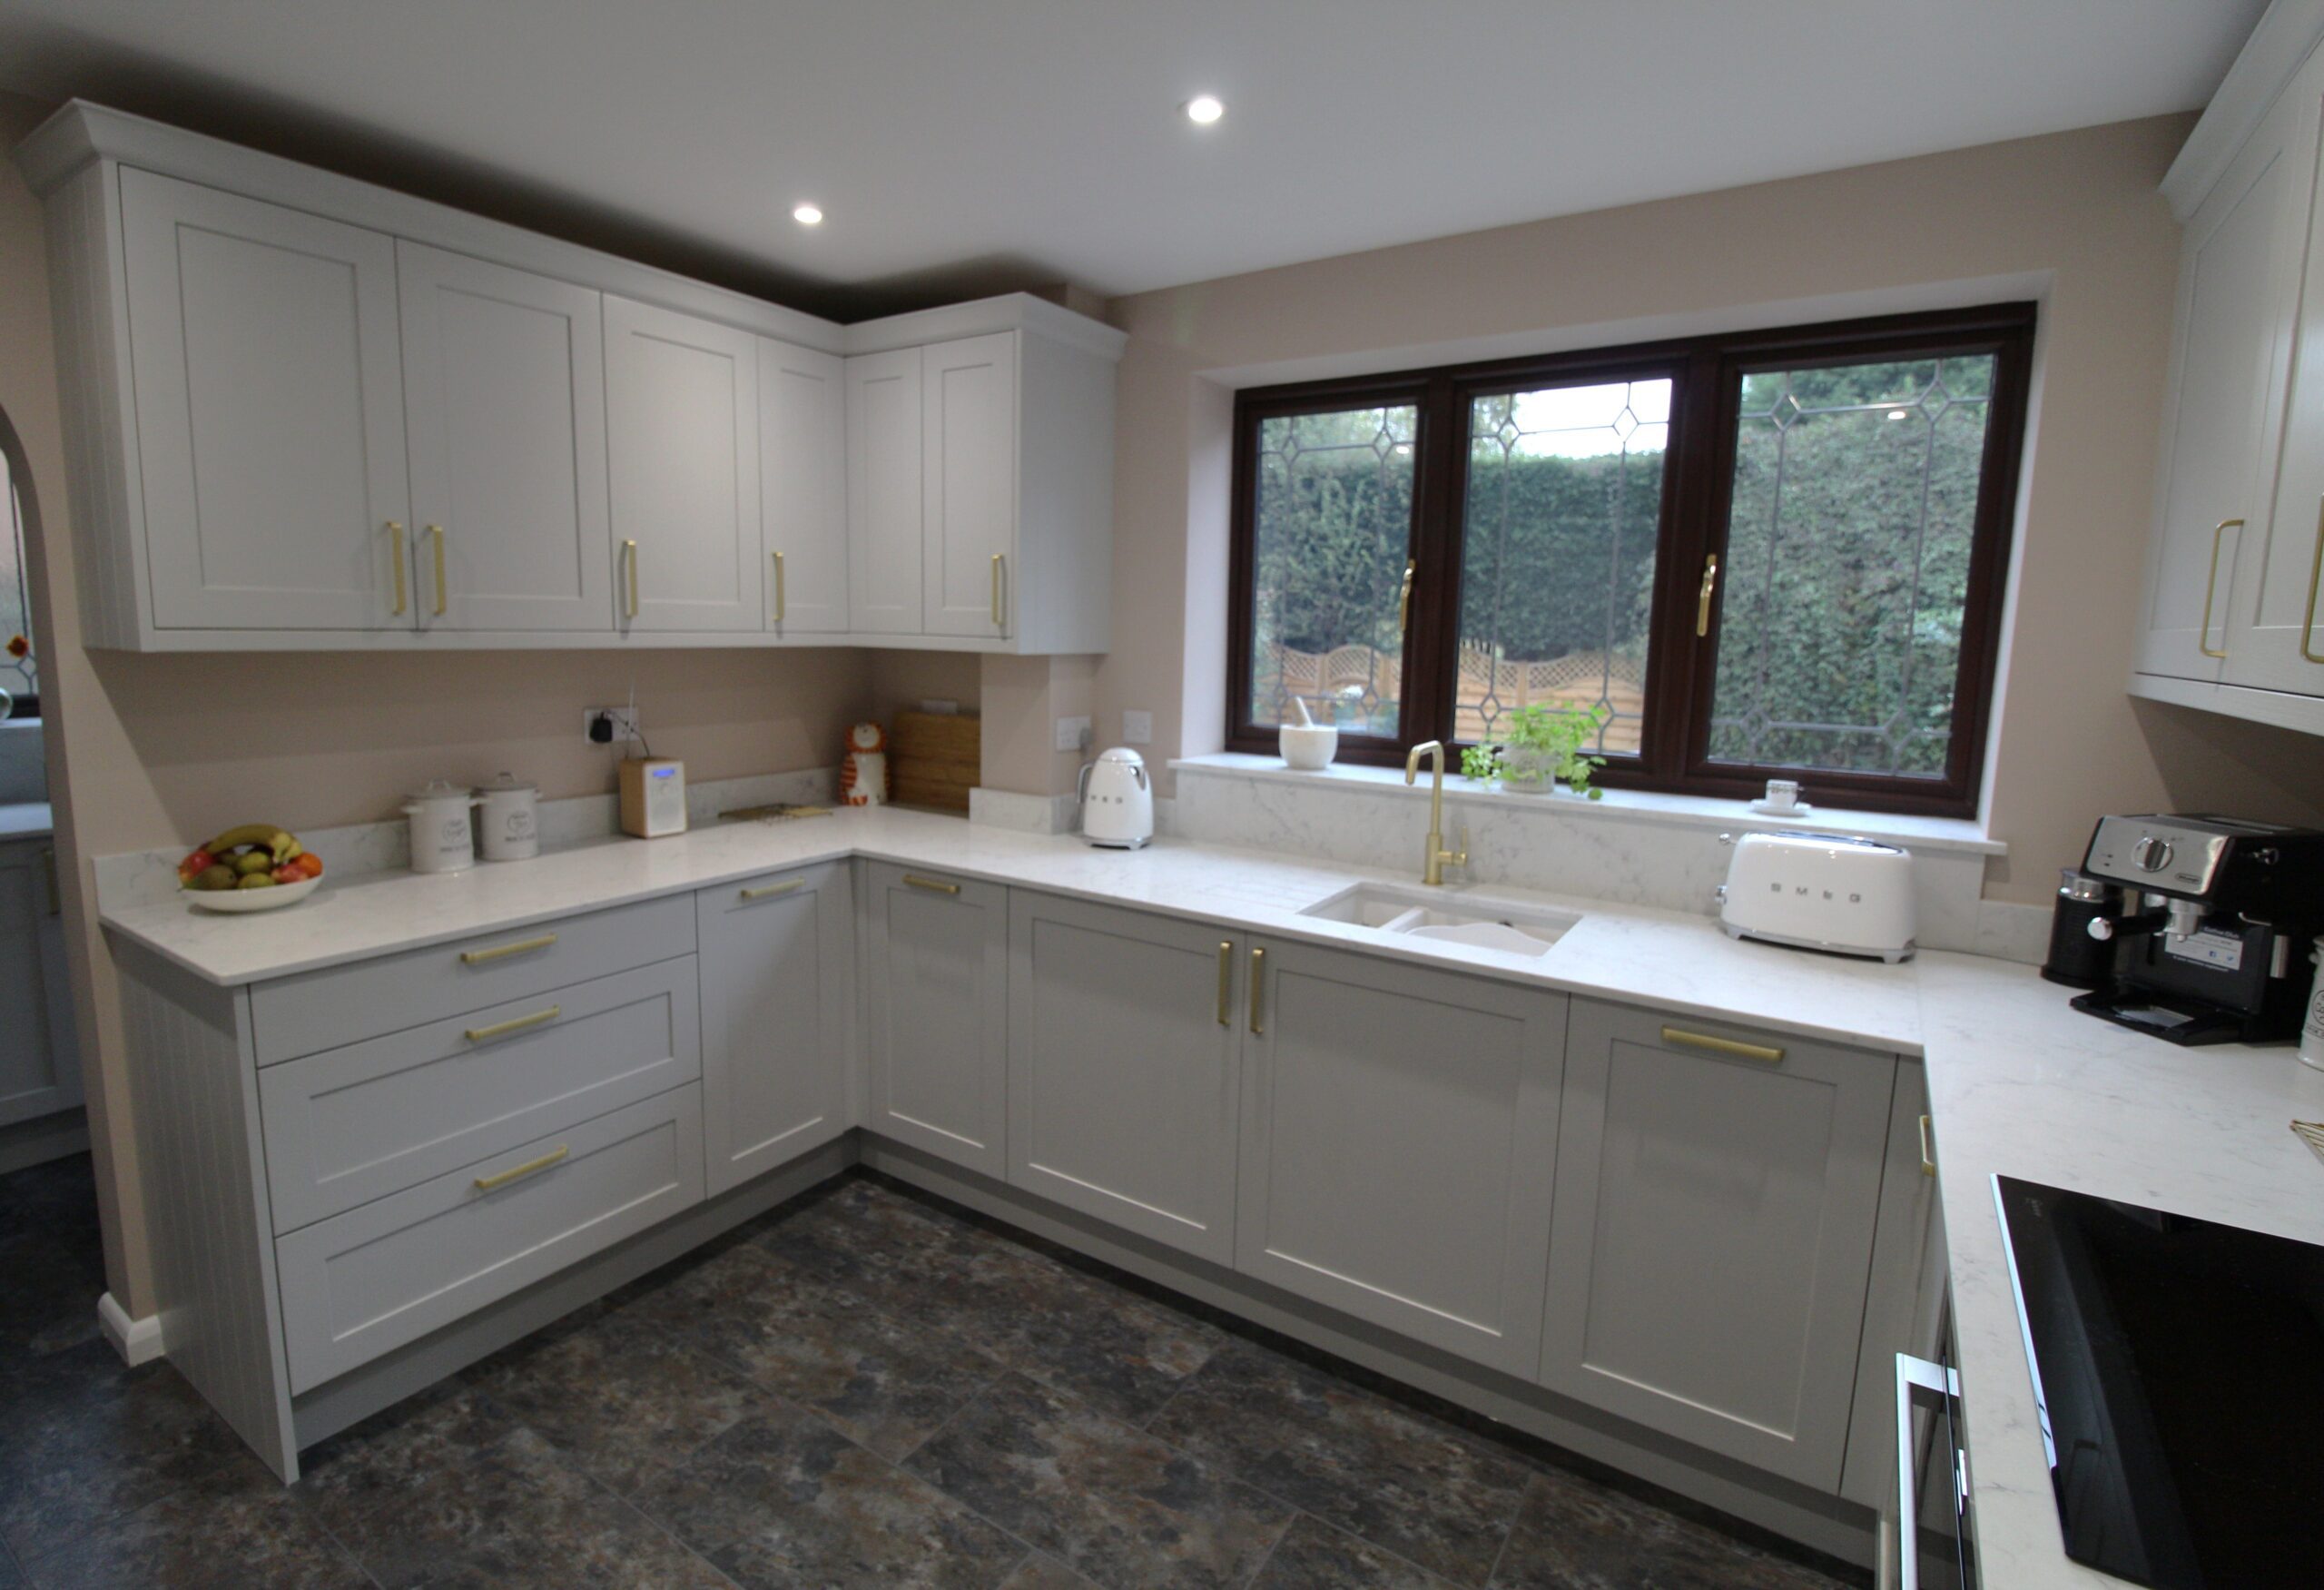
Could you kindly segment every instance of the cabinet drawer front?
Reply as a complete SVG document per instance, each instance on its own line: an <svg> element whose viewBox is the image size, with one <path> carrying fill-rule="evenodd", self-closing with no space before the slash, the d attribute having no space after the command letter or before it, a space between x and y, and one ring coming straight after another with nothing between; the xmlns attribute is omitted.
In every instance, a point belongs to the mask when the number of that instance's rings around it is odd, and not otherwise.
<svg viewBox="0 0 2324 1590"><path fill-rule="evenodd" d="M1591 1002L1577 1002L1571 1022L1541 1378L1552 1390L1826 1491L1837 1487L1851 1406L1896 1069L1893 1057ZM1727 1041L1759 1053L1710 1046Z"/></svg>
<svg viewBox="0 0 2324 1590"><path fill-rule="evenodd" d="M301 1393L507 1296L700 1202L704 1195L700 1087L689 1085L551 1135L277 1239L276 1248L291 1391Z"/></svg>
<svg viewBox="0 0 2324 1590"><path fill-rule="evenodd" d="M260 1085L274 1229L284 1233L690 1081L701 1074L696 963L683 957L288 1062L262 1072Z"/></svg>
<svg viewBox="0 0 2324 1590"><path fill-rule="evenodd" d="M696 944L691 896L678 895L474 937L261 984L251 995L257 1062L263 1066L693 953Z"/></svg>

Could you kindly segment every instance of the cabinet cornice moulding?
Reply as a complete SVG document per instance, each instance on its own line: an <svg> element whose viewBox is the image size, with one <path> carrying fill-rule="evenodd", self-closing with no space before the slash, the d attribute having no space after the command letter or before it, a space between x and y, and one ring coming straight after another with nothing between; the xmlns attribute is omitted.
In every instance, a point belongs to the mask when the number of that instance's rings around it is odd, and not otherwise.
<svg viewBox="0 0 2324 1590"><path fill-rule="evenodd" d="M2260 123L2324 37L2324 0L2272 0L2160 184L2177 219L2185 223L2254 133Z"/></svg>

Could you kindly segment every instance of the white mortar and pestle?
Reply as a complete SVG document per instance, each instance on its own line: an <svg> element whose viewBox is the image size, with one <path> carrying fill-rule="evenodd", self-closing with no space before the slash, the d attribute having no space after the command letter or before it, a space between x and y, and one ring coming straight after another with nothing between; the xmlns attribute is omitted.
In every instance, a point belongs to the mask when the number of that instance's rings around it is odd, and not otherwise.
<svg viewBox="0 0 2324 1590"><path fill-rule="evenodd" d="M1289 768L1301 771L1322 771L1330 765L1335 756L1339 732L1335 725L1315 725L1304 696L1293 696L1302 721L1299 725L1285 724L1279 727L1279 755Z"/></svg>

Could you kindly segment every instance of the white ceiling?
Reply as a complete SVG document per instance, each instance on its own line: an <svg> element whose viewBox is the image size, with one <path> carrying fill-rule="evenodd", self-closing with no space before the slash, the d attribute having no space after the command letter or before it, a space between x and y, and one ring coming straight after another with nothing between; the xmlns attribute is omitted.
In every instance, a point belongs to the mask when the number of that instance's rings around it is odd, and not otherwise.
<svg viewBox="0 0 2324 1590"><path fill-rule="evenodd" d="M1001 287L1068 280L1109 295L1463 231L2201 105L2263 10L2264 0L0 0L0 85L43 98L95 98L626 251L842 316ZM1197 130L1177 109L1201 90L1226 99L1226 120ZM788 218L799 199L817 200L830 219L811 233Z"/></svg>

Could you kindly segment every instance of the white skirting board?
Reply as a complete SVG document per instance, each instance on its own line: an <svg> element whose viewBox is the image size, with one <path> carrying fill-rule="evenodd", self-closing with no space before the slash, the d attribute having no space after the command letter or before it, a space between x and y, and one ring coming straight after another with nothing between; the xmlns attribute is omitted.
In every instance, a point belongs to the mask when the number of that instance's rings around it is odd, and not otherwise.
<svg viewBox="0 0 2324 1590"><path fill-rule="evenodd" d="M165 1356L165 1344L159 1315L132 1318L109 1291L102 1295L97 1307L102 1335L129 1368L133 1368Z"/></svg>

